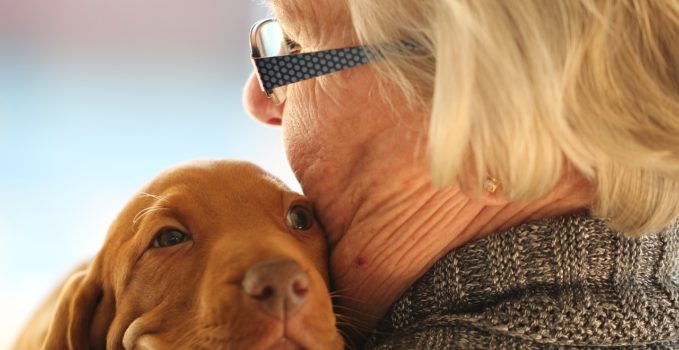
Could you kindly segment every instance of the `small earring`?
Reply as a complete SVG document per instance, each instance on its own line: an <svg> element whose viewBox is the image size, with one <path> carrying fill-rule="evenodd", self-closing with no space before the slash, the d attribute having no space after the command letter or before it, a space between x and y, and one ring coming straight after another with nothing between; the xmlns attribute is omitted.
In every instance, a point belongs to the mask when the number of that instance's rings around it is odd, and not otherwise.
<svg viewBox="0 0 679 350"><path fill-rule="evenodd" d="M483 181L483 186L484 190L491 194L496 192L499 186L499 181L493 177L487 176L484 182Z"/></svg>

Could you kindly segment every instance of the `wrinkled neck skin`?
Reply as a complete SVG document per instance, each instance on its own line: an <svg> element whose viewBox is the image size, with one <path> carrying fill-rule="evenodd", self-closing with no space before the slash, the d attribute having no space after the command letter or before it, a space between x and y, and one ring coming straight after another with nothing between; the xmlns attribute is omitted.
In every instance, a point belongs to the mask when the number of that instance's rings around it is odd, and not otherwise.
<svg viewBox="0 0 679 350"><path fill-rule="evenodd" d="M330 236L331 244L331 270L338 312L346 316L346 322L350 323L347 332L357 338L352 340L359 343L367 331L373 329L401 294L447 252L468 242L525 222L569 213L590 207L591 199L591 185L580 176L565 176L550 193L534 203L508 203L502 200L473 199L458 188L436 189L430 186L427 168L422 163L408 157L389 157L390 162L374 162L366 167L344 170L355 172L352 183L310 189L309 195L317 200L317 211Z"/></svg>

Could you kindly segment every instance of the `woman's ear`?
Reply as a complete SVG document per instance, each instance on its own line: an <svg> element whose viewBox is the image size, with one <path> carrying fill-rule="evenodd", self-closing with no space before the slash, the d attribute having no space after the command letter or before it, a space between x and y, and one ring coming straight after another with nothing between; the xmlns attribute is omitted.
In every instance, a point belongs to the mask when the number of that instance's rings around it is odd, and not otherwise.
<svg viewBox="0 0 679 350"><path fill-rule="evenodd" d="M89 269L75 273L68 281L62 291L56 306L54 315L45 340L42 347L43 350L84 349L93 349L104 348L106 331L101 332L101 328L107 328L113 315L99 307L103 294L101 286L93 272L93 265ZM98 331L93 332L95 325Z"/></svg>

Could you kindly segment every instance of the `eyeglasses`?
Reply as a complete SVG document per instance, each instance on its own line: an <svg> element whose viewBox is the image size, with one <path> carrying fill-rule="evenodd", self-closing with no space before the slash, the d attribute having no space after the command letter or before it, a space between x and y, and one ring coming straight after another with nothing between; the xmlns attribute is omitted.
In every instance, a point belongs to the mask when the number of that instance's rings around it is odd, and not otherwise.
<svg viewBox="0 0 679 350"><path fill-rule="evenodd" d="M286 36L277 20L272 18L259 21L252 26L250 33L250 43L252 50L251 54L261 88L272 100L276 105L285 102L287 85L365 64L379 57L378 53L369 47L360 46L312 52L300 53L298 45Z"/></svg>

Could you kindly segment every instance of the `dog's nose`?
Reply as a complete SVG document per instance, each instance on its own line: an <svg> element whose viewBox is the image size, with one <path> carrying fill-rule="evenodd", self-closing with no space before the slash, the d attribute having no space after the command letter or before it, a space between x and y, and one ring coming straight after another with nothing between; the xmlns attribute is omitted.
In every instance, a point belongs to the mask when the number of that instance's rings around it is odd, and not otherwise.
<svg viewBox="0 0 679 350"><path fill-rule="evenodd" d="M293 314L303 306L306 301L309 288L309 278L296 261L286 260L279 260L277 261L267 261L256 264L249 268L245 275L242 285L246 294L258 302L264 311L277 318L283 320Z"/></svg>

